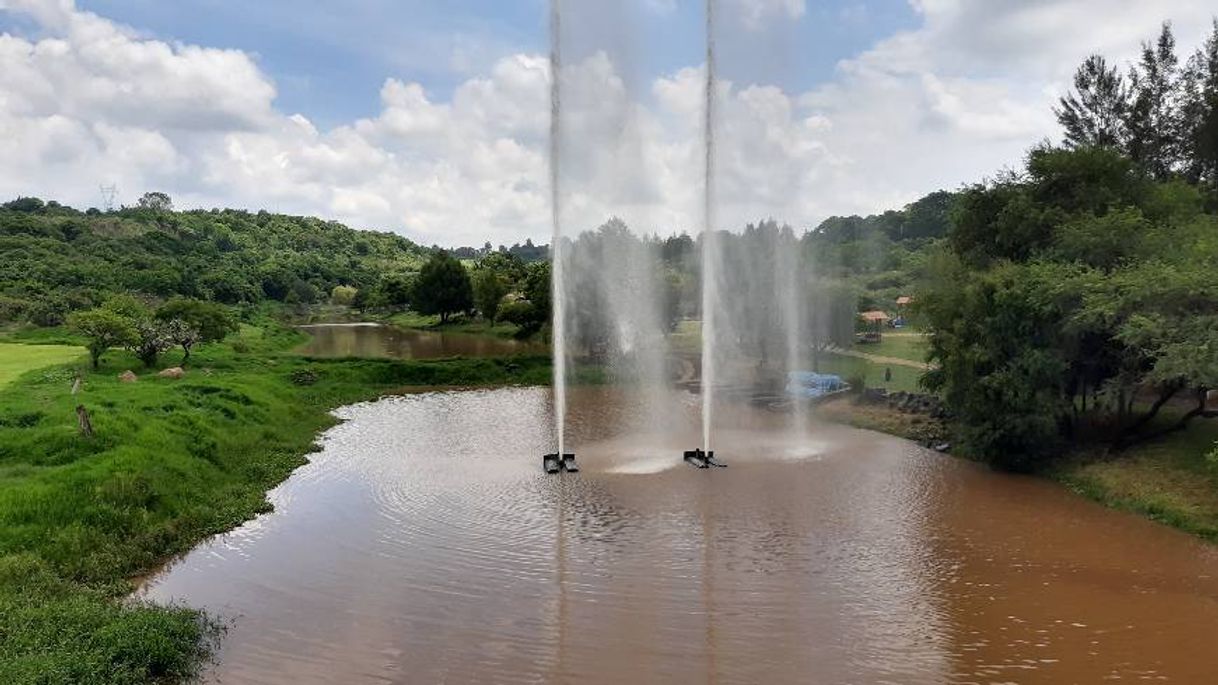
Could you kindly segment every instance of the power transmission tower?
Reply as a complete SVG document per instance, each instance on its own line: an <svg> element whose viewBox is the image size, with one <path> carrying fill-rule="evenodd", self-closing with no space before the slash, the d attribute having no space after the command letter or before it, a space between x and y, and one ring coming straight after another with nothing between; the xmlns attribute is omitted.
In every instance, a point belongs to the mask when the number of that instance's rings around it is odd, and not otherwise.
<svg viewBox="0 0 1218 685"><path fill-rule="evenodd" d="M113 211L114 205L118 190L116 185L112 184L108 185L103 184L99 186L103 205L103 211L108 213Z"/></svg>

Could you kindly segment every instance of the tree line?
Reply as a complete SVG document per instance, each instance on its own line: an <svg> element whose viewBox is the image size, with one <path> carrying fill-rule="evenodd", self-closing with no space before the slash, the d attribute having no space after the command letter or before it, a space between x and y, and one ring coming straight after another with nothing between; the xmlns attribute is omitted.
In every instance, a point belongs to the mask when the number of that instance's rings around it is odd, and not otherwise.
<svg viewBox="0 0 1218 685"><path fill-rule="evenodd" d="M1218 153L1218 23L1212 37L1182 68L1177 63L1170 26L1165 25L1157 42L1145 44L1141 59L1124 77L1100 56L1089 57L1078 71L1074 91L1063 98L1057 112L1065 133L1063 144L1034 147L1022 169L964 189L954 200L948 237L932 251L916 304L930 334L932 370L923 381L943 394L967 451L1012 469L1036 469L1079 441L1097 441L1118 449L1185 428L1195 419L1218 417L1207 396L1218 384L1218 223L1214 193Z"/></svg>
<svg viewBox="0 0 1218 685"><path fill-rule="evenodd" d="M1117 150L1133 161L1140 171L1157 180L1181 178L1195 184L1218 184L1218 19L1214 21L1213 31L1205 43L1183 62L1179 58L1171 24L1165 22L1156 41L1143 43L1139 60L1124 72L1099 53L1088 57L1075 73L1073 91L1060 99L1054 111L1065 132L1064 145L1069 148L1102 147Z"/></svg>

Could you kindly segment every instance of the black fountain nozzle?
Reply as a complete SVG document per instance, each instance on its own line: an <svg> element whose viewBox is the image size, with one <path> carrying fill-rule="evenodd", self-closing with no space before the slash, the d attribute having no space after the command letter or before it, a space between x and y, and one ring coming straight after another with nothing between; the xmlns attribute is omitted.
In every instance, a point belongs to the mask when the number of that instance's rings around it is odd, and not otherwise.
<svg viewBox="0 0 1218 685"><path fill-rule="evenodd" d="M554 453L543 456L543 467L546 473L550 474L557 473L561 471L574 472L578 472L579 468L575 461L575 455L568 453L562 454Z"/></svg>
<svg viewBox="0 0 1218 685"><path fill-rule="evenodd" d="M704 451L700 449L684 452L684 460L697 468L708 468L712 466L722 468L726 467L726 464L715 460L714 451Z"/></svg>

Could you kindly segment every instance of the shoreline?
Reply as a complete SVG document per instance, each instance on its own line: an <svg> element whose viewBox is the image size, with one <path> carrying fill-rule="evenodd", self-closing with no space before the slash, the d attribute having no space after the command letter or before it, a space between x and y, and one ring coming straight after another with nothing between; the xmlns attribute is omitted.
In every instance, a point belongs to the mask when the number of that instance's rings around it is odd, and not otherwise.
<svg viewBox="0 0 1218 685"><path fill-rule="evenodd" d="M1155 442L1146 443L1115 456L1091 446L1079 446L1052 466L1031 475L1054 482L1078 495L1109 508L1133 513L1212 543L1218 543L1218 489L1188 461L1188 451L1195 449L1193 443L1204 443L1218 431L1218 426L1201 424L1190 433L1183 433ZM858 395L822 403L812 413L823 420L888 434L926 446L947 438L948 425L924 415L901 412L883 405L857 403ZM956 458L974 461L956 450L940 450Z"/></svg>

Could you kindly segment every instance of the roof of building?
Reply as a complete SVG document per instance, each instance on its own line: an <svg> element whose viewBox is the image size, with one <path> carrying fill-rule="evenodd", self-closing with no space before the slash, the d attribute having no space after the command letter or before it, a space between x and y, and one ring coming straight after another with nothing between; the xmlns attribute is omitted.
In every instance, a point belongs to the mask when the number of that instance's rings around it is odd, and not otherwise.
<svg viewBox="0 0 1218 685"><path fill-rule="evenodd" d="M863 319L869 321L888 321L891 317L886 313L879 310L874 310L872 311L862 312L859 316Z"/></svg>

